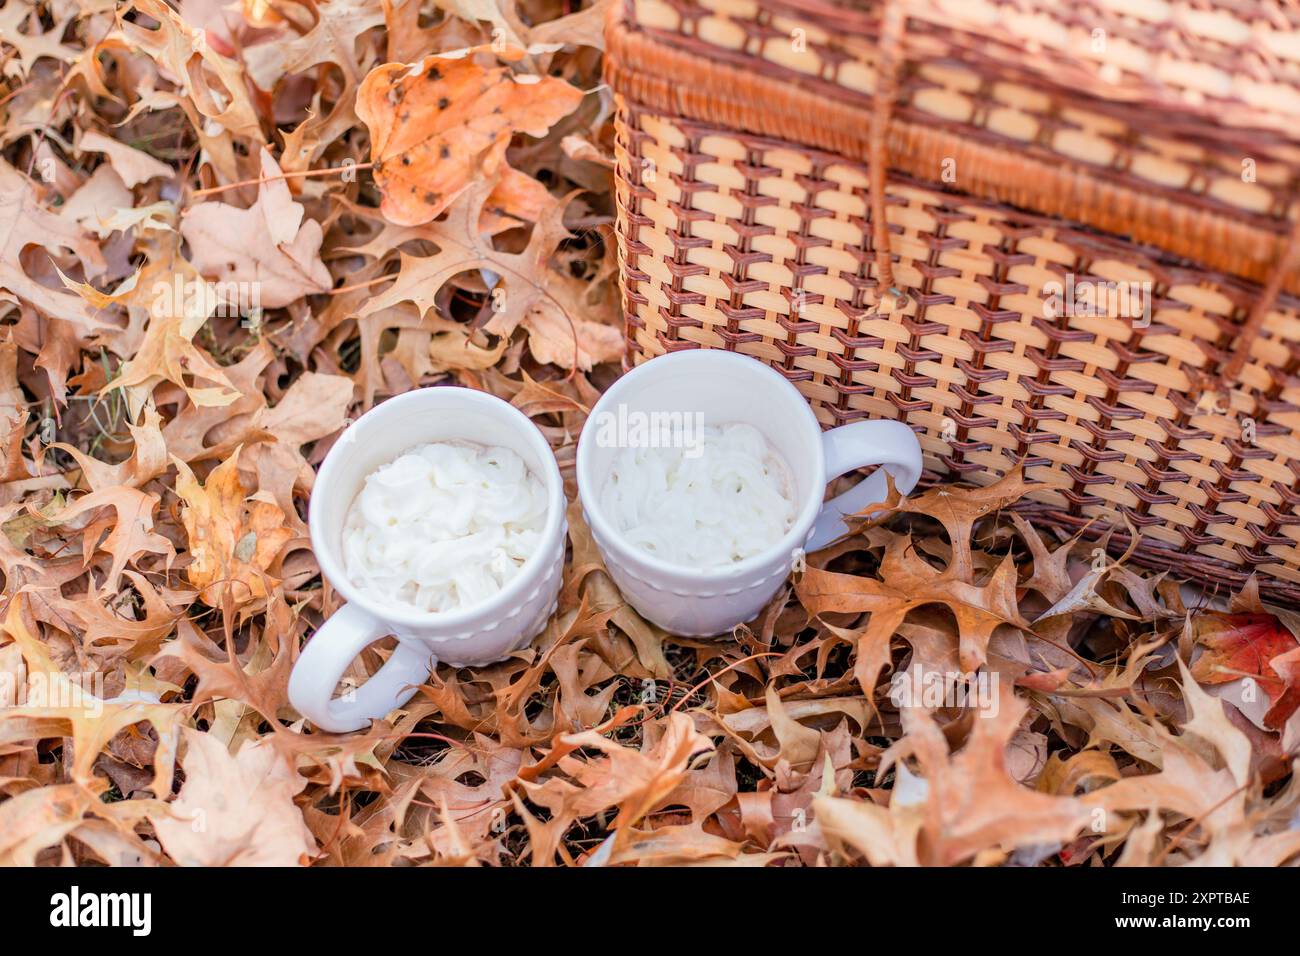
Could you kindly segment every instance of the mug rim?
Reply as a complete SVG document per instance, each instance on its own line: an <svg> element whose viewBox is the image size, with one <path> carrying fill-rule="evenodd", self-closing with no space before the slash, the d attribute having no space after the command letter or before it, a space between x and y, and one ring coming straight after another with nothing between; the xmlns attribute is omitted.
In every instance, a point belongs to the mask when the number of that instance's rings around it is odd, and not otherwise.
<svg viewBox="0 0 1300 956"><path fill-rule="evenodd" d="M724 582L762 569L776 561L782 561L803 545L824 503L825 489L825 453L820 426L807 401L791 382L758 359L737 352L699 348L666 353L648 360L616 379L591 409L578 440L576 467L578 493L586 518L593 531L618 549L620 558L627 557L651 571L664 575L683 576L712 583ZM766 378L794 406L816 436L814 443L813 483L791 527L781 538L763 550L738 562L713 569L702 569L670 562L629 544L626 539L601 512L595 488L600 478L591 474L593 467L587 432L595 427L598 412L608 403L616 403L619 392L638 379L667 372L672 363L684 366L694 363L703 366L736 363L735 367L754 372L759 379Z"/></svg>
<svg viewBox="0 0 1300 956"><path fill-rule="evenodd" d="M376 404L340 433L318 470L308 505L308 526L313 552L322 574L339 594L377 619L410 628L452 628L476 623L483 615L524 597L524 592L535 585L538 577L549 569L556 543L564 525L566 508L562 477L553 451L540 430L521 410L495 395L465 386L433 385L410 390ZM387 605L372 599L350 581L334 548L330 547L320 511L312 507L311 501L324 488L328 490L336 470L346 454L343 435L370 420L372 428L377 419L406 405L417 405L427 400L434 391L442 396L452 392L454 400L506 411L506 417L523 432L539 458L543 474L536 475L547 484L547 518L538 540L538 547L526 560L515 577L490 598L449 611L423 611L413 608ZM414 440L407 449L427 442Z"/></svg>

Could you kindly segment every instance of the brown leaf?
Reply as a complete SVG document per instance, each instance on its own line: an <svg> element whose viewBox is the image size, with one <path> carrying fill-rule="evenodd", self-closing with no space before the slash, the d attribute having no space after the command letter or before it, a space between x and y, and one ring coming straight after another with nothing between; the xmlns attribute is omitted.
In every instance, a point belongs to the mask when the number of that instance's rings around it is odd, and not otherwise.
<svg viewBox="0 0 1300 956"><path fill-rule="evenodd" d="M78 144L78 150L105 154L125 186L130 188L158 177L171 177L174 173L172 167L155 159L147 153L92 130L85 133Z"/></svg>
<svg viewBox="0 0 1300 956"><path fill-rule="evenodd" d="M1247 737L1227 719L1223 703L1202 691L1180 661L1182 685L1194 718L1186 724L1183 735L1176 737L1158 727L1154 728L1161 741L1161 768L1158 773L1131 775L1083 797L1088 804L1110 811L1135 811L1154 808L1170 811L1204 829L1211 841L1202 863L1235 864L1250 842L1245 818L1251 774L1251 746Z"/></svg>
<svg viewBox="0 0 1300 956"><path fill-rule="evenodd" d="M186 778L178 796L165 808L149 813L156 832L170 858L183 865L214 866L295 866L307 863L316 852L316 843L293 799L307 784L268 741L245 743L233 757L214 736L186 728L184 734L187 751L181 762Z"/></svg>
<svg viewBox="0 0 1300 956"><path fill-rule="evenodd" d="M73 250L90 275L101 274L105 267L101 250L78 225L44 209L39 202L30 181L6 163L0 160L0 267L0 287L41 310L44 314L65 320L83 333L100 332L109 326L94 316L93 310L76 296L60 293L33 279L28 273L20 257L28 246L40 246L48 257L62 248Z"/></svg>
<svg viewBox="0 0 1300 956"><path fill-rule="evenodd" d="M245 210L216 200L191 207L181 225L181 232L189 244L193 267L223 288L229 283L244 283L248 287L238 295L265 308L282 307L304 296L328 290L332 280L320 256L323 233L320 223L304 216L304 208L293 200L280 169L268 151L261 150L261 176L270 180L260 184L257 202Z"/></svg>
<svg viewBox="0 0 1300 956"><path fill-rule="evenodd" d="M13 740L69 737L73 752L71 777L77 784L98 795L107 785L92 773L97 758L119 732L145 721L153 725L160 741L154 756L155 772L151 788L160 799L171 791L174 767L176 729L181 716L181 705L134 700L129 701L105 700L99 695L96 683L85 674L69 674L54 663L46 646L23 619L23 601L11 600L1 632L18 646L26 665L27 679L34 693L23 705L0 709L0 744Z"/></svg>
<svg viewBox="0 0 1300 956"><path fill-rule="evenodd" d="M995 714L982 713L974 719L970 737L959 751L952 755L941 731L932 718L911 708L904 711L906 735L891 747L882 761L881 773L909 758L916 760L920 777L917 795L884 813L871 809L848 818L836 834L850 845L870 855L870 848L883 836L884 857L946 866L969 860L984 851L1059 843L1073 839L1092 819L1088 806L1071 797L1048 796L1022 786L1007 771L1007 749L1029 708L1009 691L1002 691ZM815 804L824 828L823 798Z"/></svg>
<svg viewBox="0 0 1300 956"><path fill-rule="evenodd" d="M939 572L916 554L911 538L899 536L890 543L880 567L880 579L809 568L795 587L802 604L811 614L871 612L866 628L854 635L858 648L857 674L864 690L870 696L881 670L888 664L888 643L909 612L929 604L945 605L958 622L960 664L965 671L974 671L984 664L989 640L999 626L1029 627L1018 615L1015 564L1008 555L982 587L955 577L955 569Z"/></svg>
<svg viewBox="0 0 1300 956"><path fill-rule="evenodd" d="M520 253L502 253L479 233L480 212L491 183L478 183L453 207L446 220L430 226L426 235L441 250L433 256L401 256L401 268L393 284L371 300L360 312L363 319L405 301L414 302L421 316L434 309L437 292L454 277L469 270L488 270L500 278L493 299L502 309L493 312L486 330L508 337L520 324L529 331L530 343L538 360L586 370L600 363L615 360L622 352L622 333L614 324L584 318L586 285L554 268L551 261L558 244L569 235L563 224L564 203L556 203L534 228L527 247Z"/></svg>
<svg viewBox="0 0 1300 956"><path fill-rule="evenodd" d="M903 498L894 507L901 512L929 516L939 521L945 527L952 550L951 574L956 580L971 581L974 573L971 545L972 531L975 523L1008 507L1029 493L1032 486L1025 479L1022 471L1016 468L991 485L974 488L963 488L941 483L914 498Z"/></svg>
<svg viewBox="0 0 1300 956"><path fill-rule="evenodd" d="M260 122L250 97L241 68L237 62L221 54L162 0L132 0L117 9L117 35L134 49L145 52L173 77L186 77L194 86L193 107L198 113L234 134L251 138L259 144L262 140ZM142 21L125 18L132 9L144 14L147 19Z"/></svg>
<svg viewBox="0 0 1300 956"><path fill-rule="evenodd" d="M688 773L693 757L713 751L712 742L694 730L689 717L680 713L669 714L666 727L657 743L642 752L622 746L594 730L560 737L567 751L586 747L603 756L590 759L562 755L558 760L558 767L570 781L559 778L537 784L525 784L529 801L547 807L554 819L568 824L608 808L618 807L618 813L610 828L615 832L611 852L617 853L630 835L631 829L675 790Z"/></svg>
<svg viewBox="0 0 1300 956"><path fill-rule="evenodd" d="M301 534L306 534L305 524L298 518L294 502L295 489L307 495L313 486L315 473L301 454L301 446L338 433L348 422L347 414L355 390L352 380L345 376L306 372L296 379L274 408L264 410L256 416L258 426L273 437L273 441L255 444L245 452L249 467L257 473L259 491L281 509L289 523Z"/></svg>

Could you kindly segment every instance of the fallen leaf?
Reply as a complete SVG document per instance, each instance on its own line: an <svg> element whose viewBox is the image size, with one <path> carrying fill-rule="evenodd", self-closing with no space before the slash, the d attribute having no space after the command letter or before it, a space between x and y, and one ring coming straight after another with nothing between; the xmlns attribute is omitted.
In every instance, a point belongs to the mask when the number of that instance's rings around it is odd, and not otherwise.
<svg viewBox="0 0 1300 956"><path fill-rule="evenodd" d="M186 727L183 735L187 750L180 763L186 778L178 796L163 809L149 814L157 835L170 857L182 866L296 866L305 864L316 853L316 843L293 799L307 783L267 741L247 742L232 757L223 744L210 735Z"/></svg>
<svg viewBox="0 0 1300 956"><path fill-rule="evenodd" d="M450 54L434 54L415 64L386 63L372 71L361 85L357 99L357 114L370 130L374 178L384 196L381 210L390 221L410 226L431 221L445 211L476 177L491 177L500 172L511 137L518 132L541 137L555 122L575 109L583 94L561 79L514 73L504 66L483 67L479 61L487 48L475 48ZM517 47L504 50L502 58L518 60L524 52Z"/></svg>
<svg viewBox="0 0 1300 956"><path fill-rule="evenodd" d="M237 606L264 598L278 581L268 573L268 569L293 532L284 525L284 513L275 505L261 500L246 500L244 488L239 478L237 451L213 471L201 487L190 469L182 460L172 458L178 473L176 492L185 504L181 516L190 541L191 563L187 570L187 578L201 593L203 600L213 606L220 606L223 594L229 594Z"/></svg>
<svg viewBox="0 0 1300 956"><path fill-rule="evenodd" d="M1254 680L1272 705L1263 719L1267 727L1278 730L1300 707L1300 676L1291 662L1300 660L1300 641L1272 614L1233 614L1202 610L1192 617L1193 641L1206 650L1194 662L1191 672L1196 681L1206 684L1220 684L1243 678Z"/></svg>
<svg viewBox="0 0 1300 956"><path fill-rule="evenodd" d="M192 265L202 274L224 288L231 282L246 284L247 289L239 291L239 297L265 309L284 306L308 294L327 291L331 285L330 275L319 255L324 233L318 221L304 217L303 206L293 201L281 170L267 150L261 152L261 175L269 180L260 184L257 202L246 210L218 201L206 202L191 208L180 229L190 248Z"/></svg>
<svg viewBox="0 0 1300 956"><path fill-rule="evenodd" d="M113 169L128 189L155 178L174 176L174 169L142 151L92 130L85 133L77 145L82 152L102 153L108 157Z"/></svg>

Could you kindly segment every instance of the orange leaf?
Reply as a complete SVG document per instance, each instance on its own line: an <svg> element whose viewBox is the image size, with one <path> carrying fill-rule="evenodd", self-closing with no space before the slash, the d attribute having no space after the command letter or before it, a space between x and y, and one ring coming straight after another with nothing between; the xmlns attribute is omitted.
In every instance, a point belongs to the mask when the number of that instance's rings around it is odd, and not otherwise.
<svg viewBox="0 0 1300 956"><path fill-rule="evenodd" d="M178 472L176 492L186 504L182 519L190 540L190 550L193 560L187 571L190 582L202 590L203 601L216 607L228 584L236 605L265 597L276 580L265 573L293 532L284 525L284 514L277 506L265 501L247 501L238 473L237 451L210 474L206 485L200 486L188 466L178 458L172 458Z"/></svg>
<svg viewBox="0 0 1300 956"><path fill-rule="evenodd" d="M504 162L506 149L517 131L541 137L553 124L576 109L584 94L560 78L516 74L505 66L483 67L475 59L484 48L475 48L455 55L431 55L417 64L388 63L376 68L363 81L357 95L356 112L371 131L374 180L383 194L381 210L390 221L403 225L418 225L435 219L475 178L494 175ZM528 209L511 209L515 197L529 198L524 207L535 205L535 190L520 189L520 173L507 177L511 187L499 197L505 213L527 217ZM501 55L507 59L520 59L524 51L512 48Z"/></svg>

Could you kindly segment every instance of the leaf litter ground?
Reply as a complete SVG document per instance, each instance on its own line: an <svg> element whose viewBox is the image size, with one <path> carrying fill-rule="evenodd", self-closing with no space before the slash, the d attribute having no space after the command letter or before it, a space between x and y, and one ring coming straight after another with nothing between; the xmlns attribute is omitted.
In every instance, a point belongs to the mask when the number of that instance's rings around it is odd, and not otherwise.
<svg viewBox="0 0 1300 956"><path fill-rule="evenodd" d="M316 733L287 704L285 686L298 647L340 604L311 555L304 519L315 467L349 421L381 399L427 384L467 384L511 400L544 430L572 488L575 435L622 357L611 191L612 97L600 83L602 3L351 0L293 3L11 1L0 12L4 110L0 370L4 603L0 648L0 862L8 864L623 865L1280 865L1300 859L1300 650L1295 613L1263 605L1254 587L1216 602L1082 542L1046 537L1012 509L1030 487L1018 473L979 491L945 485L886 503L843 543L811 557L756 622L724 641L673 640L638 617L608 579L578 509L570 507L570 552L559 614L531 647L492 667L439 669L404 709L351 736ZM362 682L391 651L391 641L365 652L345 680Z"/></svg>

